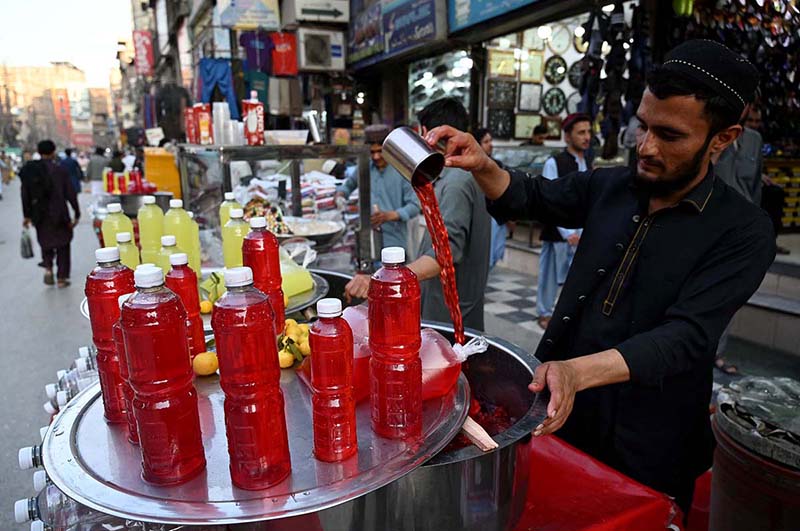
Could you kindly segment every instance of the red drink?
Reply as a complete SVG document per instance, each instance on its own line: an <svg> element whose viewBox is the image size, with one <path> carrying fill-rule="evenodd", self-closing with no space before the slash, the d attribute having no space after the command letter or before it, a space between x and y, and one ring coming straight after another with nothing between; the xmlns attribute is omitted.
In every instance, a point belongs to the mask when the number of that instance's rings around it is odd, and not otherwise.
<svg viewBox="0 0 800 531"><path fill-rule="evenodd" d="M250 221L251 232L244 239L242 249L243 265L251 268L255 287L267 295L274 312L274 325L276 334L282 333L285 325L285 315L284 294L282 290L282 280L280 266L279 243L277 239L266 227L266 219L262 217L252 217Z"/></svg>
<svg viewBox="0 0 800 531"><path fill-rule="evenodd" d="M122 305L121 318L130 383L134 392L133 407L139 435L144 480L159 485L173 485L187 481L205 468L205 459L197 405L197 394L192 382L193 374L190 361L186 326L187 314L178 296L164 286L162 270L153 266L139 266L135 273L137 291Z"/></svg>
<svg viewBox="0 0 800 531"><path fill-rule="evenodd" d="M212 320L219 362L220 384L225 394L225 420L232 482L239 488L253 490L263 489L280 482L291 472L291 466L282 392L279 384L280 373L273 321L273 312L267 296L253 286L252 273L249 267L238 267L225 270L226 293L215 302Z"/></svg>
<svg viewBox="0 0 800 531"><path fill-rule="evenodd" d="M455 277L455 273L449 241L449 236L445 225L443 221L432 183L429 182L423 185L415 186L414 189L420 201L421 208L432 240L437 262L440 268L440 281L443 289L443 293L454 327L455 342L462 345L466 342Z"/></svg>
<svg viewBox="0 0 800 531"><path fill-rule="evenodd" d="M199 307L199 297L196 274L188 265L188 257L186 253L177 253L170 256L170 263L172 268L166 276L165 281L167 288L177 294L183 304L188 316L187 322L190 359L193 359L196 355L206 351L204 329Z"/></svg>
<svg viewBox="0 0 800 531"><path fill-rule="evenodd" d="M133 396L133 390L128 382L129 374L122 330L121 323L118 319L112 326L112 333L116 350L119 358L120 375L124 382L123 389L124 402L128 432L128 441L135 445L139 445L138 430L132 406Z"/></svg>
<svg viewBox="0 0 800 531"><path fill-rule="evenodd" d="M98 266L93 269L86 278L85 293L87 298L94 343L97 350L97 364L106 421L112 423L122 423L126 421L126 416L123 389L126 384L120 374L120 360L115 348L112 330L113 323L119 319L120 311L118 300L120 296L134 291L133 271L120 263L118 247L106 247L95 251Z"/></svg>
<svg viewBox="0 0 800 531"><path fill-rule="evenodd" d="M371 351L371 413L373 430L380 436L396 439L403 439L420 435L422 427L421 372L421 362L419 354L421 344L420 327L420 287L416 275L404 265L405 251L397 246L382 249L383 266L372 277L368 291L369 309L369 344Z"/></svg>
<svg viewBox="0 0 800 531"><path fill-rule="evenodd" d="M340 299L322 299L317 304L317 312L320 318L310 327L309 340L311 351L311 370L314 446L314 453L318 460L332 462L343 461L358 451L353 384L353 338L350 326L341 316L342 310Z"/></svg>

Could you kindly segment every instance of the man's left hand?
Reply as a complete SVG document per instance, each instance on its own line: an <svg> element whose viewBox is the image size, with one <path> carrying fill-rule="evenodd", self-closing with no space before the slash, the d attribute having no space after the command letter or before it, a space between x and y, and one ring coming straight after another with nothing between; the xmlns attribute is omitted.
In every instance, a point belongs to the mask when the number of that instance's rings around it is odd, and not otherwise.
<svg viewBox="0 0 800 531"><path fill-rule="evenodd" d="M562 427L572 411L575 395L578 390L578 375L576 369L567 361L555 361L545 363L537 367L532 381L528 388L533 392L540 392L547 388L550 392L551 397L547 409L547 418L538 426L534 430L534 436L540 436L553 433Z"/></svg>
<svg viewBox="0 0 800 531"><path fill-rule="evenodd" d="M371 223L374 228L380 227L383 223L396 221L400 219L399 214L395 211L377 211L370 216Z"/></svg>
<svg viewBox="0 0 800 531"><path fill-rule="evenodd" d="M345 298L348 303L354 298L363 299L367 299L370 281L370 275L361 273L357 273L345 286Z"/></svg>

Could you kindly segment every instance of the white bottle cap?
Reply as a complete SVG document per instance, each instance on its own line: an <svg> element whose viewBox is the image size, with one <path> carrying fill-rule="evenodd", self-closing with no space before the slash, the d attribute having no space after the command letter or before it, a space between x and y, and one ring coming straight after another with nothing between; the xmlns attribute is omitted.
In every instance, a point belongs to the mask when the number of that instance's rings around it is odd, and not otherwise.
<svg viewBox="0 0 800 531"><path fill-rule="evenodd" d="M188 255L185 253L174 253L176 254L171 254L169 258L170 264L174 266L179 265L183 265L188 264Z"/></svg>
<svg viewBox="0 0 800 531"><path fill-rule="evenodd" d="M148 205L155 204L156 200L155 196L149 195L145 195L142 200L144 205Z"/></svg>
<svg viewBox="0 0 800 531"><path fill-rule="evenodd" d="M250 227L254 229L257 228L265 228L267 225L266 218L264 217L252 217L250 220Z"/></svg>
<svg viewBox="0 0 800 531"><path fill-rule="evenodd" d="M317 314L321 317L339 317L342 313L342 304L340 299L336 298L324 298L317 302Z"/></svg>
<svg viewBox="0 0 800 531"><path fill-rule="evenodd" d="M183 201L180 199L171 199L169 203L170 208L183 208Z"/></svg>
<svg viewBox="0 0 800 531"><path fill-rule="evenodd" d="M67 373L68 371L63 369L62 370L58 370L56 373L56 376L57 380L61 380Z"/></svg>
<svg viewBox="0 0 800 531"><path fill-rule="evenodd" d="M224 195L224 199L227 201L231 201L235 200L235 197L233 192L226 192Z"/></svg>
<svg viewBox="0 0 800 531"><path fill-rule="evenodd" d="M176 237L173 235L165 235L161 237L161 242L162 246L167 247L176 245Z"/></svg>
<svg viewBox="0 0 800 531"><path fill-rule="evenodd" d="M49 428L49 426L44 426L40 428L40 435L43 442Z"/></svg>
<svg viewBox="0 0 800 531"><path fill-rule="evenodd" d="M36 520L32 522L31 521L30 530L31 531L45 531L45 523L40 520Z"/></svg>
<svg viewBox="0 0 800 531"><path fill-rule="evenodd" d="M50 415L53 415L59 411L48 401L43 404L43 407L46 413Z"/></svg>
<svg viewBox="0 0 800 531"><path fill-rule="evenodd" d="M405 252L404 248L400 247L387 247L382 249L381 254L381 260L383 264L401 264L405 262Z"/></svg>
<svg viewBox="0 0 800 531"><path fill-rule="evenodd" d="M47 476L45 470L38 470L33 473L33 484L35 492L39 492L46 487L47 480Z"/></svg>
<svg viewBox="0 0 800 531"><path fill-rule="evenodd" d="M253 275L251 267L243 267L237 267L226 269L224 271L225 287L239 287L254 283L253 282Z"/></svg>
<svg viewBox="0 0 800 531"><path fill-rule="evenodd" d="M255 90L251 90L250 93L250 97L252 101L258 101L258 92Z"/></svg>
<svg viewBox="0 0 800 531"><path fill-rule="evenodd" d="M120 257L119 250L117 247L103 247L95 251L95 256L97 263L107 263L112 262L119 261Z"/></svg>
<svg viewBox="0 0 800 531"><path fill-rule="evenodd" d="M195 215L194 212L190 211L187 211L187 213L190 219L194 219Z"/></svg>
<svg viewBox="0 0 800 531"><path fill-rule="evenodd" d="M45 390L47 397L51 400L55 398L58 389L55 383L52 383L45 385Z"/></svg>
<svg viewBox="0 0 800 531"><path fill-rule="evenodd" d="M69 397L67 391L58 391L56 397L56 401L60 408L62 408L67 405L69 401Z"/></svg>
<svg viewBox="0 0 800 531"><path fill-rule="evenodd" d="M107 205L106 204L106 208L109 213L118 213L122 212L122 208L120 203L111 203Z"/></svg>
<svg viewBox="0 0 800 531"><path fill-rule="evenodd" d="M243 218L243 209L239 208L234 208L230 210L229 215L230 213L230 218Z"/></svg>
<svg viewBox="0 0 800 531"><path fill-rule="evenodd" d="M20 499L15 502L14 507L14 514L16 523L22 524L31 520L28 509L29 501L28 499Z"/></svg>
<svg viewBox="0 0 800 531"><path fill-rule="evenodd" d="M131 233L129 232L119 232L121 233L117 233L116 237L117 243L124 243L131 242Z"/></svg>
<svg viewBox="0 0 800 531"><path fill-rule="evenodd" d="M79 372L85 372L89 370L88 362L88 358L77 358L75 361L75 365Z"/></svg>
<svg viewBox="0 0 800 531"><path fill-rule="evenodd" d="M19 466L22 470L26 470L30 469L34 467L33 460L33 447L25 447L19 449L18 454L18 462Z"/></svg>
<svg viewBox="0 0 800 531"><path fill-rule="evenodd" d="M141 288L147 288L159 286L164 283L163 273L160 268L152 267L142 268L140 267L135 270L134 274L135 286Z"/></svg>
<svg viewBox="0 0 800 531"><path fill-rule="evenodd" d="M90 351L88 346L81 346L83 347L79 347L78 351L79 357L84 358L88 358L90 355Z"/></svg>

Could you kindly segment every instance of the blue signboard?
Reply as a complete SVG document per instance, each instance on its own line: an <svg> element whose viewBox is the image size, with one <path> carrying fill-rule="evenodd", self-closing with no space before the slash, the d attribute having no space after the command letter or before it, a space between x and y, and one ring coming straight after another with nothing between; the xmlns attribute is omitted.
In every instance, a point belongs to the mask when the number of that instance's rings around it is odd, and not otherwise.
<svg viewBox="0 0 800 531"><path fill-rule="evenodd" d="M383 15L383 30L385 46L385 54L390 55L402 51L422 43L433 40L436 36L436 17L434 0L414 0L409 2L397 3L395 8L385 7Z"/></svg>
<svg viewBox="0 0 800 531"><path fill-rule="evenodd" d="M384 40L382 31L381 2L376 2L368 7L362 6L360 2L351 1L351 14L353 14L348 39L348 62L355 63L384 51Z"/></svg>
<svg viewBox="0 0 800 531"><path fill-rule="evenodd" d="M531 4L538 0L448 0L448 15L449 31L452 33L509 12L521 7Z"/></svg>

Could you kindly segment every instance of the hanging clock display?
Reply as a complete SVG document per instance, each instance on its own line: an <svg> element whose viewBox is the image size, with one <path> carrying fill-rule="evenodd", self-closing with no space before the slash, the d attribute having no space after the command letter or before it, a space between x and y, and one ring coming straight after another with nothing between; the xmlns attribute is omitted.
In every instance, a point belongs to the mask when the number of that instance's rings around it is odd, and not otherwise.
<svg viewBox="0 0 800 531"><path fill-rule="evenodd" d="M583 75L583 71L582 60L578 60L571 65L568 70L567 76L569 83L572 87L577 89L580 88L581 83Z"/></svg>
<svg viewBox="0 0 800 531"><path fill-rule="evenodd" d="M566 104L567 113L571 114L579 112L579 105L581 101L581 95L578 91L573 92L567 97Z"/></svg>
<svg viewBox="0 0 800 531"><path fill-rule="evenodd" d="M567 74L567 65L565 60L560 56L556 55L551 57L546 61L544 69L544 76L547 82L554 85L560 84L565 78Z"/></svg>
<svg viewBox="0 0 800 531"><path fill-rule="evenodd" d="M563 24L556 24L552 26L551 35L548 42L548 46L554 54L561 55L567 52L572 44L572 40L573 34L567 26Z"/></svg>
<svg viewBox="0 0 800 531"><path fill-rule="evenodd" d="M564 91L557 87L549 89L545 94L544 93L542 106L545 113L551 116L558 115L565 109L566 103L566 97Z"/></svg>

